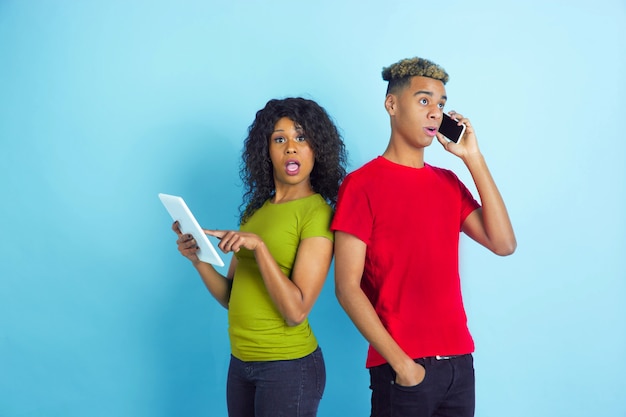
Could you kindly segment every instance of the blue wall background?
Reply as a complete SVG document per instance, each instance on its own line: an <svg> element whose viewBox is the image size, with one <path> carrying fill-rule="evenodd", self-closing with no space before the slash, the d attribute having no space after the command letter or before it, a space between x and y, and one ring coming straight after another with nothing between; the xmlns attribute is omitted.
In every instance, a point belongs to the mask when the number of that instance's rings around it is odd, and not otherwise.
<svg viewBox="0 0 626 417"><path fill-rule="evenodd" d="M573 1L530 1L510 5L494 0L433 2L401 1L139 1L0 1L0 408L0 416L225 416L225 379L229 352L225 311L210 297L188 262L177 253L168 215L157 198L158 191L182 195L205 227L234 228L241 193L238 169L242 141L256 111L270 98L300 95L317 100L334 116L344 135L353 169L384 151L389 133L380 68L405 57L420 55L442 64L452 76L447 88L450 107L471 117L484 153L506 200L520 243L514 256L500 259L465 238L462 242L462 272L467 310L477 346L477 416L626 416L623 382L626 371L626 222L626 174L623 114L626 106L626 4L623 0ZM335 301L332 273L310 318L327 356L328 382L319 416L366 416L369 411L368 375L364 368L366 344ZM466 183L472 184L465 168L436 144L426 152L430 163L454 169Z"/></svg>

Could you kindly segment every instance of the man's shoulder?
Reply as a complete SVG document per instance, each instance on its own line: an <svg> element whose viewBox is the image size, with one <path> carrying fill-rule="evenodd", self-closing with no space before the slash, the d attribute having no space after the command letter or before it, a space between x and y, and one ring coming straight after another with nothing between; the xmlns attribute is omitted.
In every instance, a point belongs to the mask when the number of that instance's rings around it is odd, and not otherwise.
<svg viewBox="0 0 626 417"><path fill-rule="evenodd" d="M449 180L455 180L458 178L455 173L451 170L446 168L439 167L427 164L424 164L436 175L445 178Z"/></svg>
<svg viewBox="0 0 626 417"><path fill-rule="evenodd" d="M365 163L361 166L348 174L346 179L350 178L355 179L362 178L366 178L376 173L381 167L381 157L377 157Z"/></svg>

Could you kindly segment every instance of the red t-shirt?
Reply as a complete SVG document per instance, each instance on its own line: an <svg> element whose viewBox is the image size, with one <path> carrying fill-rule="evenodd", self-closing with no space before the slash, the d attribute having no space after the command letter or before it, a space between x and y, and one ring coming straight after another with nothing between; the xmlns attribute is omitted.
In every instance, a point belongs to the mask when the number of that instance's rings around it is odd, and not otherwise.
<svg viewBox="0 0 626 417"><path fill-rule="evenodd" d="M423 168L417 169L397 164L379 156L346 177L339 191L338 202L331 229L352 234L367 244L366 256L361 286L391 336L410 357L415 358L439 355L456 355L474 352L474 343L467 326L467 320L462 299L458 263L458 246L461 227L467 216L480 206L453 172L426 164ZM370 346L366 364L367 368L385 363L385 359Z"/></svg>

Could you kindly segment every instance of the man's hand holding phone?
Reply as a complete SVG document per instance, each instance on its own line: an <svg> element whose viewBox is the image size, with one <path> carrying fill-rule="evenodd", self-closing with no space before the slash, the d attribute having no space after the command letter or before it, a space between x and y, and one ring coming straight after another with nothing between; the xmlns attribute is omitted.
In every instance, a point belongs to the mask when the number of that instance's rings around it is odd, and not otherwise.
<svg viewBox="0 0 626 417"><path fill-rule="evenodd" d="M438 131L451 141L455 143L459 143L462 138L464 134L466 129L466 125L461 123L456 119L445 113L443 113L442 121Z"/></svg>
<svg viewBox="0 0 626 417"><path fill-rule="evenodd" d="M473 128L469 120L458 113L452 111L447 114L444 113L441 126L437 134L437 139L446 150L455 155L461 158L468 156L474 153L480 153ZM446 132L455 138L454 132L458 132L456 136L456 141L450 140ZM454 125L455 130L451 133L447 128L450 124Z"/></svg>

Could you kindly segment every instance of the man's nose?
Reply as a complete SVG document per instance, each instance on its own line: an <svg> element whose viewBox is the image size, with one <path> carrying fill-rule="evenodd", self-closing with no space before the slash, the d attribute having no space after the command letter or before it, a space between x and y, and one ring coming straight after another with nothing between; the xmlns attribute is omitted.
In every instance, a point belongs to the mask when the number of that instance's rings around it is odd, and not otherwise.
<svg viewBox="0 0 626 417"><path fill-rule="evenodd" d="M440 108L440 107L436 107L432 109L431 109L429 113L429 118L436 119L441 119L443 116L443 109Z"/></svg>

